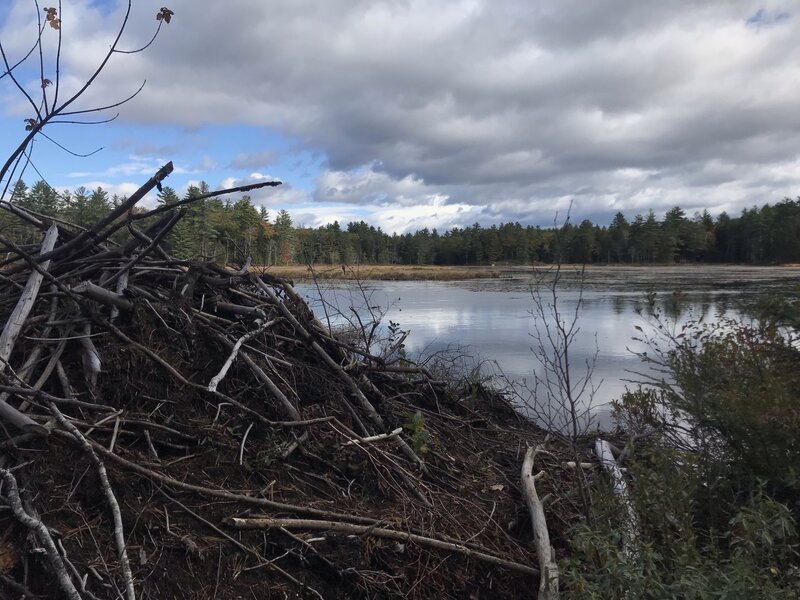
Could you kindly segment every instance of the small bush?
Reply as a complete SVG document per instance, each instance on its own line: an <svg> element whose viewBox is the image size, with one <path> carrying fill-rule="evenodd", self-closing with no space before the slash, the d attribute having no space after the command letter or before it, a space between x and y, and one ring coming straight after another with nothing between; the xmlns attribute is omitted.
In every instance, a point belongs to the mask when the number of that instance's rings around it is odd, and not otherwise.
<svg viewBox="0 0 800 600"><path fill-rule="evenodd" d="M800 570L797 566L798 537L794 518L787 506L772 499L762 491L755 495L734 514L725 530L708 530L697 523L695 498L702 483L693 476L698 465L677 460L678 455L655 455L639 460L630 468L634 475L631 490L640 520L638 553L633 560L624 550L618 520L621 509L609 486L601 486L594 494L591 525L581 524L570 533L572 555L560 565L567 597L584 598L686 599L737 598L800 598Z"/></svg>
<svg viewBox="0 0 800 600"><path fill-rule="evenodd" d="M796 526L800 512L798 473L800 462L800 350L796 339L797 305L783 302L762 310L762 318L748 323L724 319L712 325L696 322L681 327L669 326L656 313L652 335L642 329L642 337L651 347L641 357L661 369L662 378L627 394L616 403L616 414L629 432L650 432L639 445L629 469L632 496L639 518L639 546L633 556L622 549L621 507L602 478L594 491L591 518L573 529L570 538L573 554L562 564L562 578L569 597L592 598L692 599L731 598L800 598L800 541Z"/></svg>

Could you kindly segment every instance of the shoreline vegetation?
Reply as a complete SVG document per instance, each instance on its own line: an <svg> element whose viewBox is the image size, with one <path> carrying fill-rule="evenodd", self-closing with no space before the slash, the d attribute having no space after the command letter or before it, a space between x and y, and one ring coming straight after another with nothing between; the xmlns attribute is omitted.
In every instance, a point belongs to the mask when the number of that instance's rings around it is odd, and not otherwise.
<svg viewBox="0 0 800 600"><path fill-rule="evenodd" d="M657 279L661 282L696 279L694 283L706 287L719 286L725 288L735 284L745 287L766 282L800 280L800 263L768 265L703 263L663 265L595 264L590 265L572 264L561 265L563 284L573 284L578 273L586 285L602 284L610 286L635 284L644 286L650 280ZM553 268L550 264L523 265L505 264L482 266L398 265L376 265L316 264L311 266L305 265L255 265L250 267L251 272L266 273L300 282L312 281L315 277L320 280L373 281L465 281L483 279L523 279L544 273Z"/></svg>
<svg viewBox="0 0 800 600"><path fill-rule="evenodd" d="M277 276L300 281L313 280L315 277L322 280L345 280L358 281L371 280L394 281L452 281L478 279L493 279L501 276L500 270L492 267L461 267L426 265L360 265L356 266L344 265L324 265L318 264L310 267L306 265L287 265L255 266L250 269L256 272L263 271Z"/></svg>
<svg viewBox="0 0 800 600"><path fill-rule="evenodd" d="M740 216L730 216L723 212L713 217L707 210L692 216L676 205L660 218L652 211L634 216L617 213L609 223L580 222L544 227L514 222L487 225L475 224L443 231L425 228L410 233L390 233L365 222L330 223L313 228L295 223L286 209L271 215L265 206L257 207L245 192L236 199L224 199L211 193L205 182L190 186L182 197L172 188L163 185L157 196L159 207L186 205L188 214L164 238L174 257L225 263L243 261L250 255L257 264L275 265L336 264L383 264L463 266L475 265L553 263L662 265L708 263L782 264L800 262L800 200L789 199L743 210ZM126 200L99 188L56 191L41 179L29 187L23 180L16 180L10 191L10 202L35 214L54 216L79 226L88 227ZM0 226L17 244L35 243L36 229L11 213L0 212Z"/></svg>

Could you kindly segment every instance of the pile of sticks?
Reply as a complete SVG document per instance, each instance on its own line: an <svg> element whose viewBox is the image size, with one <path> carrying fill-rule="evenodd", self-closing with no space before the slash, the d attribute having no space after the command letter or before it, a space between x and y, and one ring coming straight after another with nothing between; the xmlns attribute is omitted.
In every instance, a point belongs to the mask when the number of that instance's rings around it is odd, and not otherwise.
<svg viewBox="0 0 800 600"><path fill-rule="evenodd" d="M537 586L538 573L518 477L520 447L539 441L536 428L517 419L500 397L475 407L426 368L358 348L340 340L318 320L289 282L243 264L238 268L171 257L164 239L185 213L187 200L145 211L135 205L171 172L170 162L133 195L88 230L4 203L0 206L43 233L40 247L21 247L0 233L0 446L0 596L85 598L294 597L514 597ZM415 413L425 424L407 425Z"/></svg>

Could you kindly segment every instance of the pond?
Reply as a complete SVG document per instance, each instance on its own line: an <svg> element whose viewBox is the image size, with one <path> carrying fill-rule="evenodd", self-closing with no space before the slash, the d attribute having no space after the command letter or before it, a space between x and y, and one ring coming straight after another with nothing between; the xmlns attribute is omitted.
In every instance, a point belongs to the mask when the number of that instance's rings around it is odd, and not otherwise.
<svg viewBox="0 0 800 600"><path fill-rule="evenodd" d="M796 290L800 282L800 268L688 267L595 267L580 274L565 268L556 287L558 306L568 323L576 313L578 330L570 349L570 363L575 377L582 377L588 364L592 366L592 382L596 390L590 400L588 388L581 401L586 407L591 399L593 413L603 427L609 424L607 404L643 378L636 373L648 372L636 354L648 348L634 339L641 335L636 326L648 330L653 306L666 321L680 324L693 319L715 320L725 316L739 316L758 295ZM466 369L480 364L483 374L494 376L498 383L512 382L523 403L532 404L531 392L535 384L534 373L544 373L537 356L536 282L550 326L554 323L550 314L552 273L534 275L530 268L505 269L501 279L454 282L413 281L409 282L371 281L358 285L352 282L325 282L321 287L333 327L340 326L358 312L366 322L370 309L383 315L380 332L385 334L392 321L409 334L405 341L405 350L411 358L446 351L459 356ZM296 286L324 323L326 317L316 286L305 284ZM539 331L545 333L540 319Z"/></svg>

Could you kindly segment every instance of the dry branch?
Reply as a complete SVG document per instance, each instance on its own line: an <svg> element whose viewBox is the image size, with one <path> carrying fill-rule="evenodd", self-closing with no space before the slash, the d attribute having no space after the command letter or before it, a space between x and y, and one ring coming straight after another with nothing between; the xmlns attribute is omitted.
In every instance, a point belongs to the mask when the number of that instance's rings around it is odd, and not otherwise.
<svg viewBox="0 0 800 600"><path fill-rule="evenodd" d="M312 516L334 518L360 523L374 524L376 520L356 515L345 514L322 510L311 507L278 502L259 497L250 496L188 483L177 480L123 458L109 451L97 443L88 440L94 450L122 467L174 488L198 493L204 496L215 497L248 505L299 514L307 514Z"/></svg>
<svg viewBox="0 0 800 600"><path fill-rule="evenodd" d="M15 518L34 533L39 541L45 548L49 563L55 572L60 588L70 600L80 600L80 596L71 579L47 527L43 523L26 512L23 506L15 477L10 471L0 468L0 476L4 482L3 491L9 503Z"/></svg>
<svg viewBox="0 0 800 600"><path fill-rule="evenodd" d="M120 294L109 291L89 281L83 281L72 287L72 291L93 300L113 307L119 309L128 311L132 309L133 303Z"/></svg>
<svg viewBox="0 0 800 600"><path fill-rule="evenodd" d="M225 376L233 363L243 344L247 341L251 339L276 323L275 320L260 324L259 328L240 337L233 346L230 354L218 373L212 378L207 387L209 392L215 392L219 384Z"/></svg>
<svg viewBox="0 0 800 600"><path fill-rule="evenodd" d="M348 523L333 521L320 521L305 519L287 519L263 517L259 518L241 518L236 517L228 519L228 523L236 529L264 529L277 528L325 531L332 531L356 535L365 535L411 543L456 553L488 563L530 575L538 575L539 571L529 566L474 550L464 545L410 533L365 525L356 525Z"/></svg>
<svg viewBox="0 0 800 600"><path fill-rule="evenodd" d="M528 447L523 461L521 477L523 492L530 514L536 550L541 574L537 597L541 600L557 600L559 596L559 572L554 550L551 545L549 533L542 503L539 498L535 484L536 480L542 476L544 472L534 475L533 470L535 458L544 449L541 445L534 448Z"/></svg>
<svg viewBox="0 0 800 600"><path fill-rule="evenodd" d="M75 426L70 423L53 403L50 403L50 410L60 425L70 433L90 457L96 468L100 479L102 488L112 512L114 525L114 537L125 582L127 600L135 600L134 583L126 548L122 519L119 505L111 487L104 464L99 459L91 445Z"/></svg>
<svg viewBox="0 0 800 600"><path fill-rule="evenodd" d="M26 285L14 309L6 322L0 337L0 374L6 368L16 341L29 314L32 309L38 295L44 275L38 271L32 271ZM58 235L58 228L54 223L48 230L43 241L41 250L43 254L51 251L55 245ZM40 268L46 271L49 267L49 261L43 261Z"/></svg>
<svg viewBox="0 0 800 600"><path fill-rule="evenodd" d="M6 370L11 370L8 361L13 351L17 339L23 328L38 295L44 272L50 266L48 261L39 266L41 270L32 271L14 309L8 318L0 337L0 375ZM45 435L49 432L15 407L7 403L9 395L8 390L3 390L0 394L0 420L9 423L26 432L41 435ZM26 381L42 350L40 344L31 352L19 372L14 375L21 383ZM42 246L43 251L52 249L58 237L58 228L54 225L47 230ZM56 304L52 303L51 316ZM47 327L46 332L51 331Z"/></svg>

